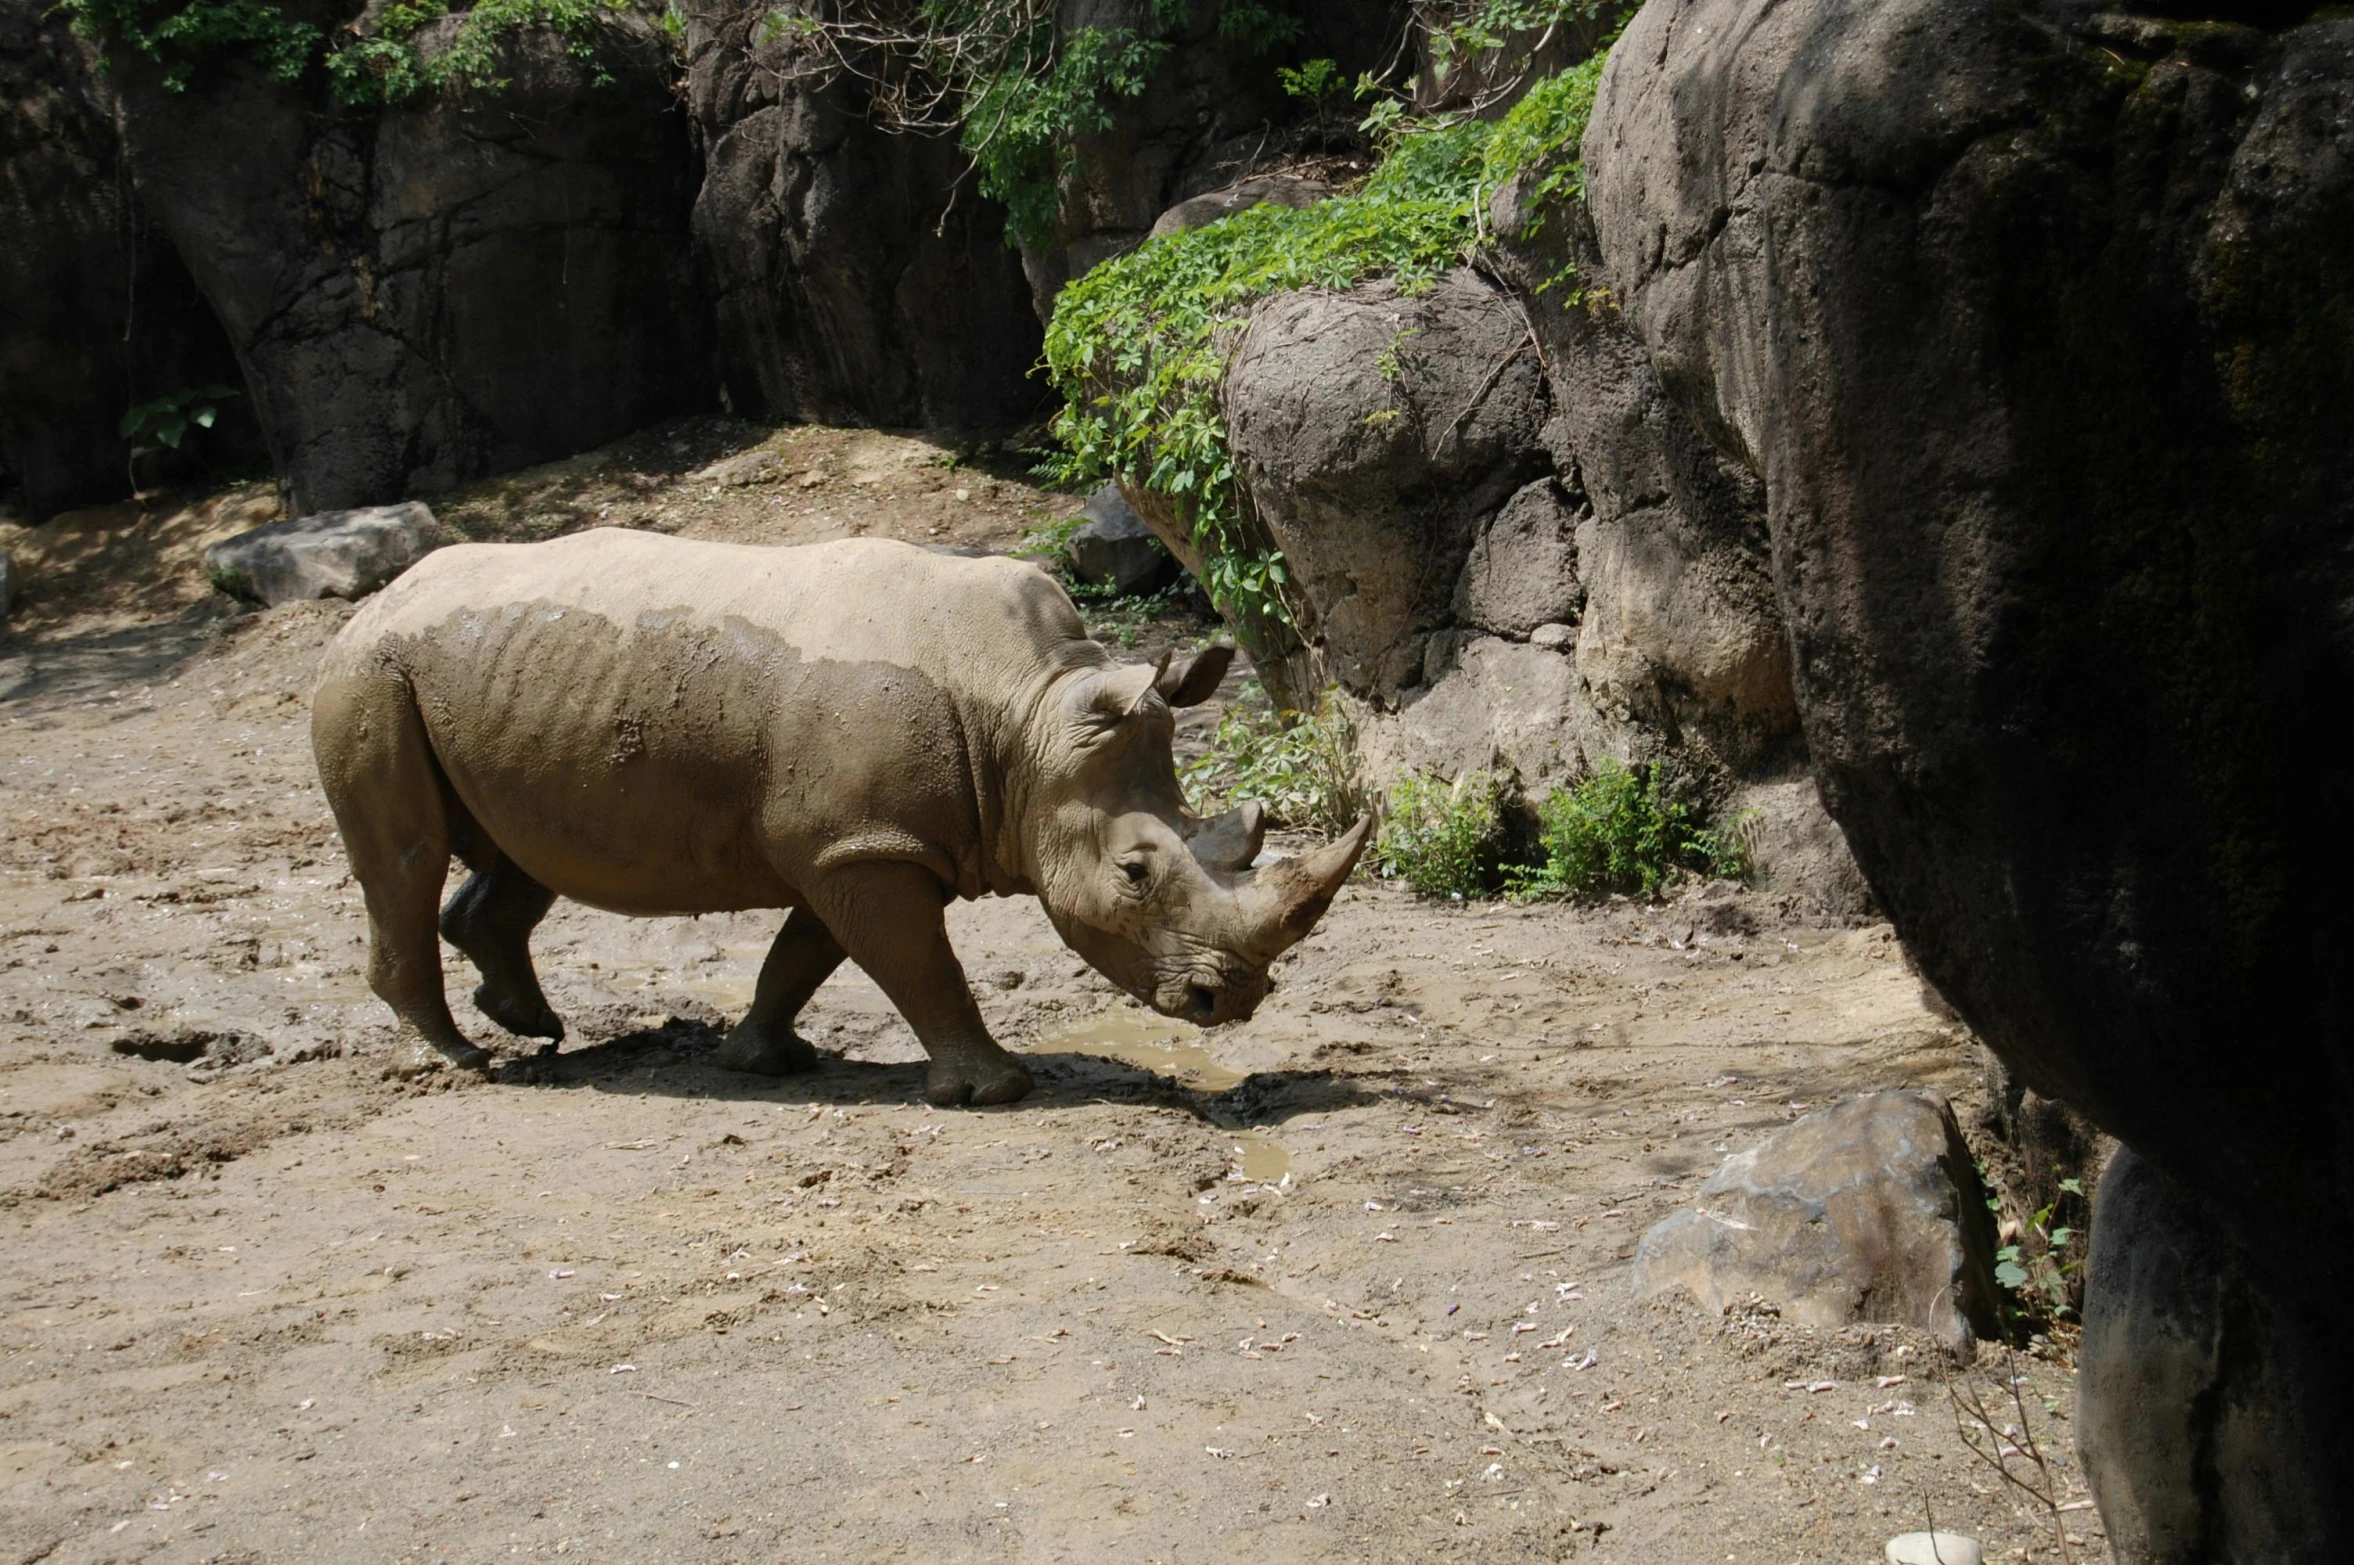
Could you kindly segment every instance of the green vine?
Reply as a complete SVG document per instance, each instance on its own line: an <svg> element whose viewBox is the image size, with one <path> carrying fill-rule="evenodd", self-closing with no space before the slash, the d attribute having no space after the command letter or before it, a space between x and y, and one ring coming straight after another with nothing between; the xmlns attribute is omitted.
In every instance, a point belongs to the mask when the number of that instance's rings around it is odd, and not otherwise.
<svg viewBox="0 0 2354 1565"><path fill-rule="evenodd" d="M1231 334L1258 299L1301 288L1344 290L1383 276L1411 295L1476 254L1485 197L1524 170L1541 169L1540 194L1583 193L1576 156L1602 65L1599 57L1537 84L1519 106L1495 124L1464 118L1417 122L1387 116L1389 147L1380 164L1357 190L1300 210L1264 203L1205 226L1165 236L1095 268L1060 294L1044 343L1048 372L1065 403L1053 430L1062 448L1053 476L1076 485L1119 480L1168 499L1206 562L1203 585L1222 610L1240 623L1296 624L1284 596L1289 578L1280 554L1252 537L1246 524L1220 398Z"/></svg>

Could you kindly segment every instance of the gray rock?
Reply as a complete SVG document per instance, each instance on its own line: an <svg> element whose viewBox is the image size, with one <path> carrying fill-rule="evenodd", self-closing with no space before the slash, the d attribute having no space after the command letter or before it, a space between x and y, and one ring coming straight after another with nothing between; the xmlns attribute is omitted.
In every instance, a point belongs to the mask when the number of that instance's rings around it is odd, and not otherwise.
<svg viewBox="0 0 2354 1565"><path fill-rule="evenodd" d="M2354 1073L2345 1068L2354 1031L2354 904L2334 855L2314 848L2311 801L2354 797L2354 754L2327 720L2354 685L2354 356L2342 351L2354 297L2354 20L2331 9L2239 4L2218 27L2045 0L1998 8L1971 0L1651 0L1615 49L1582 151L1600 264L1585 276L1642 342L1674 407L1761 485L1808 751L1826 803L1923 973L2034 1090L2068 1101L2178 1183L2210 1238L2178 1248L2185 1285L2237 1273L2299 1348L2282 1360L2347 1408L2348 1363L2312 1345L2354 1296ZM2258 1493L2281 1517L2328 1515L2336 1543L2225 1550L2204 1519L2182 1558L2342 1558L2354 1503L2354 1412L2318 1413L2254 1371L2215 1382L2235 1418L2272 1398L2280 1466ZM2112 1413L2179 1403L2165 1382ZM2183 1490L2212 1482L2217 1462L2176 1470ZM2086 1316L2110 1309L2096 1264ZM2228 565L2191 540L2230 540Z"/></svg>
<svg viewBox="0 0 2354 1565"><path fill-rule="evenodd" d="M1327 182L1290 175L1270 175L1257 177L1185 200L1168 209L1155 221L1148 235L1153 238L1201 227L1257 205L1272 204L1299 210L1328 198L1334 190Z"/></svg>
<svg viewBox="0 0 2354 1565"><path fill-rule="evenodd" d="M445 540L430 508L413 501L396 505L325 513L256 528L210 547L204 556L208 573L220 589L265 605L327 597L358 599L384 586Z"/></svg>
<svg viewBox="0 0 2354 1565"><path fill-rule="evenodd" d="M2136 1153L2120 1151L2101 1181L2092 1228L2091 1275L2078 1354L2078 1440L2084 1464L2118 1565L2188 1565L2249 1560L2304 1565L2342 1559L2350 1506L2345 1472L2331 1461L2335 1437L2344 1430L2348 1361L2340 1322L2329 1318L2310 1331L2266 1303L2247 1268L2236 1260L2229 1229Z"/></svg>
<svg viewBox="0 0 2354 1565"><path fill-rule="evenodd" d="M1410 771L1452 776L1484 765L1511 767L1524 786L1541 793L1550 784L1569 781L1584 770L1589 756L1605 752L1571 660L1535 644L1448 630L1428 637L1420 684L1401 693L1389 712L1362 701L1352 706L1360 753L1370 776L1387 779Z"/></svg>
<svg viewBox="0 0 2354 1565"><path fill-rule="evenodd" d="M952 138L889 134L869 119L857 80L818 83L801 75L789 36L760 39L768 11L718 7L694 11L687 26L686 108L702 144L705 174L691 211L694 248L716 317L718 371L734 412L766 419L937 428L1014 425L1038 405L1043 386L1027 375L1040 353L1042 329L1019 258L1006 244L1003 209L960 188L967 167Z"/></svg>
<svg viewBox="0 0 2354 1565"><path fill-rule="evenodd" d="M1911 1324L1933 1332L1959 1353L1996 1329L1993 1236L1972 1159L1948 1105L1928 1093L1885 1091L1846 1100L1804 1116L1747 1151L1730 1156L1699 1192L1698 1204L1651 1227L1637 1247L1632 1283L1639 1298L1685 1289L1712 1311L1757 1294L1780 1305L1786 1318L1815 1328L1865 1321Z"/></svg>
<svg viewBox="0 0 2354 1565"><path fill-rule="evenodd" d="M1306 292L1275 296L1255 306L1232 357L1223 397L1239 476L1251 495L1251 510L1289 563L1306 639L1320 644L1334 678L1382 707L1420 678L1427 636L1450 625L1457 579L1486 522L1550 466L1537 438L1543 405L1542 371L1518 305L1489 282L1464 270L1412 297L1379 282L1344 293Z"/></svg>
<svg viewBox="0 0 2354 1565"><path fill-rule="evenodd" d="M1090 496L1082 510L1088 520L1072 532L1065 549L1068 568L1079 581L1109 586L1120 595L1151 591L1174 577L1177 564L1145 521L1130 507L1116 484L1107 484Z"/></svg>
<svg viewBox="0 0 2354 1565"><path fill-rule="evenodd" d="M1778 899L1789 899L1806 912L1837 919L1858 920L1873 915L1874 901L1841 831L1824 807L1813 778L1802 776L1752 784L1734 793L1725 814L1741 824L1737 827L1748 849L1754 885Z"/></svg>
<svg viewBox="0 0 2354 1565"><path fill-rule="evenodd" d="M218 70L187 92L168 91L148 68L112 72L129 170L151 223L175 248L226 332L298 514L368 504L574 453L715 401L708 296L697 288L687 221L700 166L691 125L676 110L667 40L644 17L601 11L583 60L554 28L524 28L500 39L496 87L429 94L369 115L320 115L310 86L276 85L257 70ZM464 18L445 17L417 34L420 49L446 48Z"/></svg>
<svg viewBox="0 0 2354 1565"><path fill-rule="evenodd" d="M1984 1553L1977 1541L1964 1535L1940 1531L1906 1533L1890 1539L1884 1548L1884 1559L1891 1565L1982 1565Z"/></svg>
<svg viewBox="0 0 2354 1565"><path fill-rule="evenodd" d="M1512 496L1481 530L1456 583L1454 614L1463 624L1503 635L1529 637L1541 626L1575 623L1585 598L1578 576L1577 513L1556 481L1549 478L1528 485Z"/></svg>
<svg viewBox="0 0 2354 1565"><path fill-rule="evenodd" d="M1573 649L1577 639L1577 628L1567 623L1548 623L1539 625L1528 634L1529 645L1547 650L1564 651Z"/></svg>
<svg viewBox="0 0 2354 1565"><path fill-rule="evenodd" d="M717 460L687 475L689 481L709 483L725 487L740 487L780 480L786 472L783 454L771 448L762 447Z"/></svg>

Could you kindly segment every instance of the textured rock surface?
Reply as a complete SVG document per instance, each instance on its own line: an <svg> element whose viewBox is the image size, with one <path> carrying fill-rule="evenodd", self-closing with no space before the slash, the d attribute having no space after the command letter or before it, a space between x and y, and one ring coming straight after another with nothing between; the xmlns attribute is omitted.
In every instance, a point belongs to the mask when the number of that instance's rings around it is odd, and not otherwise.
<svg viewBox="0 0 2354 1565"><path fill-rule="evenodd" d="M851 81L822 87L790 79L787 42L751 42L767 11L749 8L698 14L689 24L688 102L704 148L707 173L692 210L697 256L716 311L721 376L736 411L766 417L937 428L1018 423L1038 405L1041 387L1027 378L1043 336L1017 257L1005 244L1001 210L957 186L966 165L952 138L887 134L866 119Z"/></svg>
<svg viewBox="0 0 2354 1565"><path fill-rule="evenodd" d="M1149 591L1173 577L1177 565L1151 529L1128 504L1117 485L1106 485L1090 496L1082 510L1087 519L1069 538L1065 551L1069 570L1082 582L1109 586L1122 595Z"/></svg>
<svg viewBox="0 0 2354 1565"><path fill-rule="evenodd" d="M1575 624L1585 600L1579 577L1577 528L1580 516L1556 481L1548 478L1522 488L1482 527L1456 582L1454 616L1466 626L1525 639L1546 624Z"/></svg>
<svg viewBox="0 0 2354 1565"><path fill-rule="evenodd" d="M1531 326L1543 347L1555 411L1543 435L1558 470L1571 476L1591 508L1579 540L1586 601L1577 664L1598 711L1616 730L1614 753L1646 756L1673 748L1695 772L1753 775L1802 763L1786 633L1772 587L1762 488L1754 477L1719 454L1698 427L1668 398L1642 345L1612 311L1552 281L1567 265L1583 275L1599 266L1584 211L1559 201L1528 209L1523 186L1500 190L1490 210L1501 267L1523 293Z"/></svg>
<svg viewBox="0 0 2354 1565"><path fill-rule="evenodd" d="M383 587L446 539L432 511L420 502L324 513L252 529L213 546L205 552L206 569L217 586L236 595L267 605L318 598L358 599Z"/></svg>
<svg viewBox="0 0 2354 1565"><path fill-rule="evenodd" d="M1914 1324L1937 1333L1958 1351L1995 1329L1992 1233L1970 1154L1949 1107L1929 1095L1889 1090L1851 1099L1804 1116L1747 1151L1730 1156L1699 1192L1697 1205L1654 1226L1640 1241L1632 1275L1638 1297L1684 1288L1712 1312L1756 1294L1780 1305L1787 1319L1817 1327L1864 1321Z"/></svg>
<svg viewBox="0 0 2354 1565"><path fill-rule="evenodd" d="M2344 981L2354 913L2331 855L2311 851L2312 801L2354 796L2354 758L2328 723L2354 676L2354 218L2354 23L2336 16L2285 29L2136 18L2047 3L1658 0L1639 13L1607 70L1584 154L1605 283L1683 412L1762 484L1807 742L1830 810L1925 974L2036 1091L2071 1102L2173 1178L2223 1235L2207 1266L2238 1265L2289 1342L2330 1341L2354 1277L2354 990ZM2306 1471L2354 1471L2354 1436L2342 1414L2305 1432ZM2197 1558L2218 1558L2225 1512L2202 1490ZM2087 1390L2086 1424L2134 1416L2095 1387Z"/></svg>
<svg viewBox="0 0 2354 1565"><path fill-rule="evenodd" d="M1294 209L1310 206L1332 194L1334 186L1321 180L1279 174L1256 177L1182 201L1165 211L1152 225L1148 237L1158 237L1197 228L1257 205L1270 203Z"/></svg>
<svg viewBox="0 0 2354 1565"><path fill-rule="evenodd" d="M2321 1350L2284 1324L2251 1284L2227 1230L2144 1159L2126 1150L2111 1165L2099 1191L2079 1362L2079 1443L2118 1565L2191 1565L2211 1561L2319 1562L2342 1559L2354 1500L2331 1454L2342 1437L2348 1354L2334 1342Z"/></svg>
<svg viewBox="0 0 2354 1565"><path fill-rule="evenodd" d="M687 124L672 102L661 43L648 24L616 19L600 25L599 67L614 78L605 86L551 34L519 33L503 44L499 90L427 100L373 117L324 117L303 97L231 62L209 72L204 90L171 94L135 63L119 69L127 146L142 201L214 305L246 370L276 462L301 511L379 502L583 449L710 401L709 327L690 272L686 219L697 170Z"/></svg>
<svg viewBox="0 0 2354 1565"><path fill-rule="evenodd" d="M146 224L121 176L121 155L106 81L93 72L88 51L42 0L0 0L0 456L36 521L74 506L128 495L128 445L117 429L129 407L185 387L241 380L229 343L170 246ZM240 399L223 405L221 423L200 438L206 454L247 461L261 455L259 432L248 405Z"/></svg>
<svg viewBox="0 0 2354 1565"><path fill-rule="evenodd" d="M1403 297L1385 282L1342 293L1284 293L1257 306L1235 349L1223 396L1237 465L1258 519L1288 561L1306 607L1301 625L1343 685L1383 706L1420 677L1428 635L1449 625L1458 576L1487 518L1549 466L1536 437L1545 409L1542 373L1521 314L1508 297L1472 273L1458 272L1424 293Z"/></svg>

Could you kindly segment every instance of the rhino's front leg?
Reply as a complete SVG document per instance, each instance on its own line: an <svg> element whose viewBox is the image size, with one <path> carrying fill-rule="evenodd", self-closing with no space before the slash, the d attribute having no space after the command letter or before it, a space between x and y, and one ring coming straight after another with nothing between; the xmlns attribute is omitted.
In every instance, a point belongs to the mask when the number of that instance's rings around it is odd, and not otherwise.
<svg viewBox="0 0 2354 1565"><path fill-rule="evenodd" d="M714 1063L725 1068L768 1075L784 1075L810 1070L818 1063L815 1049L793 1031L794 1020L815 992L847 955L821 920L806 907L791 910L763 963L752 1006L714 1056Z"/></svg>
<svg viewBox="0 0 2354 1565"><path fill-rule="evenodd" d="M944 929L944 890L935 875L912 863L874 862L846 867L830 875L813 899L826 925L856 963L872 977L912 1027L929 1056L924 1095L934 1105L1009 1103L1027 1094L1033 1083L1025 1067L990 1037Z"/></svg>

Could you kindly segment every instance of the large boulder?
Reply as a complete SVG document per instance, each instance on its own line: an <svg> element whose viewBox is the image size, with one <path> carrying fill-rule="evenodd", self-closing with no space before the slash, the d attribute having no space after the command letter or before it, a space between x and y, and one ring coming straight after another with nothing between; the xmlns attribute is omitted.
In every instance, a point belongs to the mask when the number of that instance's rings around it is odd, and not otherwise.
<svg viewBox="0 0 2354 1565"><path fill-rule="evenodd" d="M692 208L695 251L718 318L720 376L735 410L748 416L933 428L1017 425L1038 407L1043 387L1028 378L1043 339L1018 257L1005 241L1003 209L971 194L966 160L952 138L890 133L870 119L856 78L814 76L792 37L767 27L768 8L698 9L689 24L687 99L709 169Z"/></svg>
<svg viewBox="0 0 2354 1565"><path fill-rule="evenodd" d="M1115 594L1125 595L1149 591L1167 582L1175 573L1175 562L1149 526L1132 510L1116 484L1105 484L1088 499L1083 508L1084 521L1071 534L1063 550L1070 575L1084 583L1111 588Z"/></svg>
<svg viewBox="0 0 2354 1565"><path fill-rule="evenodd" d="M1257 520L1286 558L1301 602L1300 629L1344 686L1385 708L1420 680L1428 637L1450 626L1459 574L1488 521L1523 487L1547 475L1550 464L1536 436L1546 413L1543 373L1518 307L1495 286L1465 270L1413 295L1380 281L1343 293L1305 292L1276 295L1255 307L1233 351L1223 395L1236 469Z"/></svg>
<svg viewBox="0 0 2354 1565"><path fill-rule="evenodd" d="M2081 1455L2118 1565L2196 1565L2208 1561L2315 1562L2344 1559L2354 1500L2345 1468L2333 1464L2347 1425L2343 1352L2313 1355L2303 1332L2285 1332L2261 1285L2254 1285L2226 1228L2145 1159L2121 1152L2102 1181L2093 1229L2089 1289L2078 1356L2078 1424Z"/></svg>
<svg viewBox="0 0 2354 1565"><path fill-rule="evenodd" d="M120 498L130 493L129 446L118 426L131 407L180 390L241 379L229 342L169 242L144 220L124 181L110 88L87 47L47 0L0 0L0 463L22 488L26 508L35 522L75 506ZM262 455L258 425L245 401L225 401L219 423L200 437L205 454L239 462Z"/></svg>
<svg viewBox="0 0 2354 1565"><path fill-rule="evenodd" d="M208 575L222 591L268 606L293 601L325 598L358 599L382 588L434 548L449 541L429 507L414 501L388 506L323 513L252 529L214 545L204 553Z"/></svg>
<svg viewBox="0 0 2354 1565"><path fill-rule="evenodd" d="M305 89L271 83L253 65L225 58L179 93L134 57L115 62L130 167L145 207L172 241L227 329L298 511L383 502L581 450L713 400L708 310L694 289L686 222L698 172L688 124L673 100L664 43L650 22L631 14L602 12L590 61L550 29L524 29L499 41L499 87L454 89L373 114L325 114ZM461 19L444 19L419 36L423 49L445 48Z"/></svg>
<svg viewBox="0 0 2354 1565"><path fill-rule="evenodd" d="M2282 1354L2340 1392L2354 1381L2339 1318L2354 1272L2354 989L2344 978L2354 916L2333 857L2314 848L2315 803L2354 797L2354 756L2331 723L2354 676L2354 141L2354 20L2293 6L2249 22L2167 20L2050 1L1652 0L1615 50L1583 149L1604 287L1678 406L1726 458L1761 480L1804 731L1826 802L1924 973L2035 1091L2071 1102L2173 1179L2273 1318ZM2354 1472L2354 1434L2344 1418L2306 1427L2302 1472ZM2203 1520L2197 1559L2227 1557Z"/></svg>
<svg viewBox="0 0 2354 1565"><path fill-rule="evenodd" d="M1966 1354L1976 1336L1994 1336L1998 1326L1993 1260L1994 1236L1970 1153L1949 1106L1928 1094L1883 1090L1809 1113L1748 1150L1730 1156L1699 1192L1697 1204L1656 1224L1641 1239L1634 1262L1633 1287L1639 1297L1686 1290L1712 1311L1761 1295L1798 1324L1823 1328L1861 1321L1911 1324L1934 1333L1957 1353Z"/></svg>

